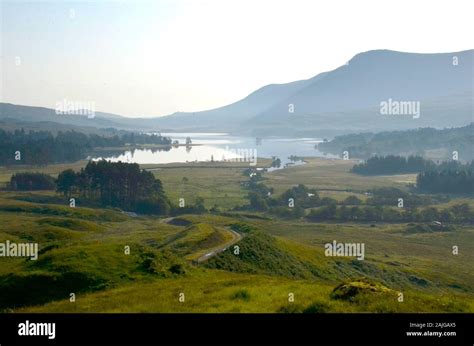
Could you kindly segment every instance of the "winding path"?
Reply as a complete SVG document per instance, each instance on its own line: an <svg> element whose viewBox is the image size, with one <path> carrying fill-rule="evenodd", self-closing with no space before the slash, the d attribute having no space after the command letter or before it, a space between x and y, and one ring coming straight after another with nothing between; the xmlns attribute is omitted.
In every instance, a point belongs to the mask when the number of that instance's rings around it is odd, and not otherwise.
<svg viewBox="0 0 474 346"><path fill-rule="evenodd" d="M228 227L221 228L226 231L231 233L233 237L232 239L218 246L213 248L208 252L202 255L194 261L198 263L202 263L206 261L220 253L224 251L229 247L235 244L243 239L244 235L233 230ZM176 217L167 217L169 218L160 219L159 223L169 223Z"/></svg>
<svg viewBox="0 0 474 346"><path fill-rule="evenodd" d="M233 235L233 239L223 244L218 247L214 248L209 252L199 257L196 261L199 263L205 262L206 261L220 253L224 251L229 247L235 244L240 241L243 237L243 235L229 228L225 227L225 230L229 232Z"/></svg>

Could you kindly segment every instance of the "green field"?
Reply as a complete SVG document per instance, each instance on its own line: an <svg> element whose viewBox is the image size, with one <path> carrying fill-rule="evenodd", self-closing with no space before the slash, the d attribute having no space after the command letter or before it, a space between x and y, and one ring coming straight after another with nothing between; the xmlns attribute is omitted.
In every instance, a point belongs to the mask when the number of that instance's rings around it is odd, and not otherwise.
<svg viewBox="0 0 474 346"><path fill-rule="evenodd" d="M230 164L195 164L184 167L180 165L147 165L162 182L166 193L174 204L180 197L192 202L198 197L203 197L207 208L217 205L219 212L197 215L184 215L172 217L131 216L117 209L69 207L65 200L52 192L0 192L0 242L39 242L40 254L37 261L23 258L0 257L0 310L10 312L389 312L474 312L474 226L458 224L452 232L406 233L407 224L398 223L354 223L308 222L303 218L290 220L260 213L233 211L234 207L246 205L248 191L240 184L249 179L242 174L245 168ZM353 194L365 201L368 189L388 186L408 190L408 185L415 182L416 175L373 176L367 177L348 173L354 161L307 158L307 164L263 174L264 183L273 188L277 196L298 183L317 189L321 197L329 196L339 201ZM354 258L325 256L324 245L333 241L365 244L365 258L362 262ZM43 172L55 176L66 168L80 169L86 162L42 167L0 168L0 182L6 182L15 171ZM435 206L441 208L456 202L452 200ZM452 255L452 246L459 246L459 254ZM474 204L471 198L458 199ZM75 293L75 301L70 301L71 293Z"/></svg>

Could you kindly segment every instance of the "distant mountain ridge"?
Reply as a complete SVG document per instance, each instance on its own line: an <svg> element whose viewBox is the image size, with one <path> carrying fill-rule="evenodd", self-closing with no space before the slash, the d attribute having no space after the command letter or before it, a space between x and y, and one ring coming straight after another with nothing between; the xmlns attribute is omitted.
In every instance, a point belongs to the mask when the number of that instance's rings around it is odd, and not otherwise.
<svg viewBox="0 0 474 346"><path fill-rule="evenodd" d="M423 54L398 52L389 50L374 50L355 55L347 64L332 71L321 73L309 79L282 84L273 84L262 87L241 100L225 106L205 111L175 113L167 116L151 118L127 118L106 113L97 112L94 119L68 115L59 116L51 109L0 104L0 118L13 118L25 121L52 121L80 126L111 127L130 130L197 131L221 131L249 135L333 135L358 131L398 130L423 127L441 128L467 125L474 120L473 104L474 50L450 53ZM421 115L418 119L408 116L381 116L380 103L389 99L398 102L419 102Z"/></svg>
<svg viewBox="0 0 474 346"><path fill-rule="evenodd" d="M270 96L272 89L267 89L267 102L265 109L252 108L242 109L242 105L250 104L249 100L260 96L258 92L266 87L231 105L207 111L196 113L194 120L181 115L181 124L174 121L179 118L176 114L157 119L158 124L186 127L197 123L201 127L211 126L219 128L221 119L233 118L226 124L233 124L241 122L237 130L233 126L229 127L239 133L250 133L258 135L308 134L312 131L338 133L345 133L357 130L390 130L423 127L447 127L468 125L473 119L473 92L474 50L451 53L423 54L398 52L387 50L375 50L357 54L346 64L332 71L322 73L308 80L279 85L279 95ZM385 118L380 115L380 102L390 100L421 102L422 116L416 121L409 117L399 117Z"/></svg>
<svg viewBox="0 0 474 346"><path fill-rule="evenodd" d="M287 105L291 101L295 106L295 114L299 115L314 114L330 112L342 112L377 107L381 101L389 99L412 101L420 101L444 96L461 94L470 92L472 96L473 50L454 53L428 54L404 53L386 50L377 50L358 54L346 64L326 74L323 79L319 80L259 115L260 120L275 117L288 116ZM453 57L457 57L457 65L453 65Z"/></svg>
<svg viewBox="0 0 474 346"><path fill-rule="evenodd" d="M175 126L181 127L196 126L200 126L207 121L212 121L213 126L234 126L241 123L244 120L250 119L269 109L282 100L286 99L303 89L310 84L324 77L326 73L322 73L310 79L281 84L273 84L267 85L253 92L243 99L228 105L214 109L197 112L185 112L175 113L165 117L157 118L156 121L166 127Z"/></svg>

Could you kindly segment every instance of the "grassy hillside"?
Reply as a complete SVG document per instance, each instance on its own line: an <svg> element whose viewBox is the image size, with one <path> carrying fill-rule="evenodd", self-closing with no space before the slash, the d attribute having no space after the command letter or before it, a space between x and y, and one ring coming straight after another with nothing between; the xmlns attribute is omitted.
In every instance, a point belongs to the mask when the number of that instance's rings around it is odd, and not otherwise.
<svg viewBox="0 0 474 346"><path fill-rule="evenodd" d="M153 172L162 180L166 192L176 198L186 191L191 199L203 194L207 206L218 205L224 213L193 215L182 215L178 217L130 216L117 209L70 207L53 192L0 192L0 241L39 242L40 254L37 261L23 258L0 258L0 310L18 312L357 312L474 312L473 296L474 288L474 226L457 224L450 232L410 232L411 226L401 223L355 223L307 222L303 219L286 220L260 213L228 211L232 207L246 203L247 190L239 184L245 180L240 167L210 167L190 168L168 167ZM275 189L277 194L299 182L318 189L325 188L321 193L339 200L353 194L365 198L364 192L374 187L391 186L406 190L413 176L361 177L349 173L352 162L315 159L307 159L309 164L265 174L264 182ZM347 257L326 257L323 245L334 240L340 242L365 243L365 261ZM456 202L452 200L436 204L435 208L445 208ZM47 166L40 169L54 175L59 168ZM453 245L459 246L459 255L452 255ZM464 198L455 200L472 204L472 199ZM185 302L179 302L179 293L185 293ZM70 293L76 294L76 302L70 302ZM11 171L3 167L4 180ZM182 175L189 178L187 185L182 181ZM399 302L399 293L403 293L403 302ZM220 195L227 189L228 197ZM238 245L239 253L233 252Z"/></svg>
<svg viewBox="0 0 474 346"><path fill-rule="evenodd" d="M118 219L110 221L89 221L88 209L76 208L77 217L66 222L63 216L50 216L33 219L34 213L15 214L15 222L34 227L34 223L63 228L69 232L67 237L53 236L41 245L42 253L38 261L19 259L4 259L8 265L2 267L0 285L2 308L18 311L104 311L217 312L256 312L263 311L272 312L379 311L472 311L469 295L472 288L445 284L462 274L451 268L451 278L437 275L438 280L449 280L441 285L424 275L422 255L405 268L401 258L390 258L392 265L371 259L362 265L356 260L327 258L318 243L304 241L311 230L299 227L298 236L288 234L289 238L271 236L265 226L277 233L295 226L282 224L279 231L272 222L260 220L250 224L248 219L238 221L240 225L247 224L253 229L238 243L240 255L234 255L231 248L212 258L206 264L198 265L191 261L192 256L226 241L225 227L235 224L236 220L226 217L208 215L202 219L196 216L179 217L187 222L188 226L174 226L170 219L132 218L117 214ZM363 289L350 299L335 298L334 289L342 284L358 286L360 277L370 277L374 286L387 288L381 290ZM8 233L2 233L2 239L26 239L10 225ZM377 242L391 244L384 238L388 236L383 230L371 230ZM400 291L404 292L405 302L399 304L395 294ZM12 212L1 211L2 219L12 218ZM70 292L78 295L75 304L69 301ZM178 296L183 292L186 298L184 303L179 303ZM125 255L123 249L127 244L131 249L130 255ZM30 294L24 289L35 286L35 294ZM295 302L288 302L289 293L295 294ZM427 247L437 246L428 241ZM338 231L350 233L347 228ZM420 284L429 279L429 285Z"/></svg>

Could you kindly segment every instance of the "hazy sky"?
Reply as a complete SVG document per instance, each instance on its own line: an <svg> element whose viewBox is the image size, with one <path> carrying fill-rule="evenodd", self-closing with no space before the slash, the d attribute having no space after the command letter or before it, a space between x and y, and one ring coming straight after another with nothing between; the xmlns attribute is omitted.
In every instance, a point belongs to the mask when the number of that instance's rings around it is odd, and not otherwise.
<svg viewBox="0 0 474 346"><path fill-rule="evenodd" d="M195 111L213 108L233 102L266 84L287 82L309 78L321 72L336 68L360 52L375 49L388 49L412 52L452 52L474 48L472 36L474 30L472 1L355 0L297 1L232 0L102 1L44 1L24 2L1 0L1 61L2 102L55 108L57 102L63 100L94 102L96 110L131 116L158 116L180 111Z"/></svg>

